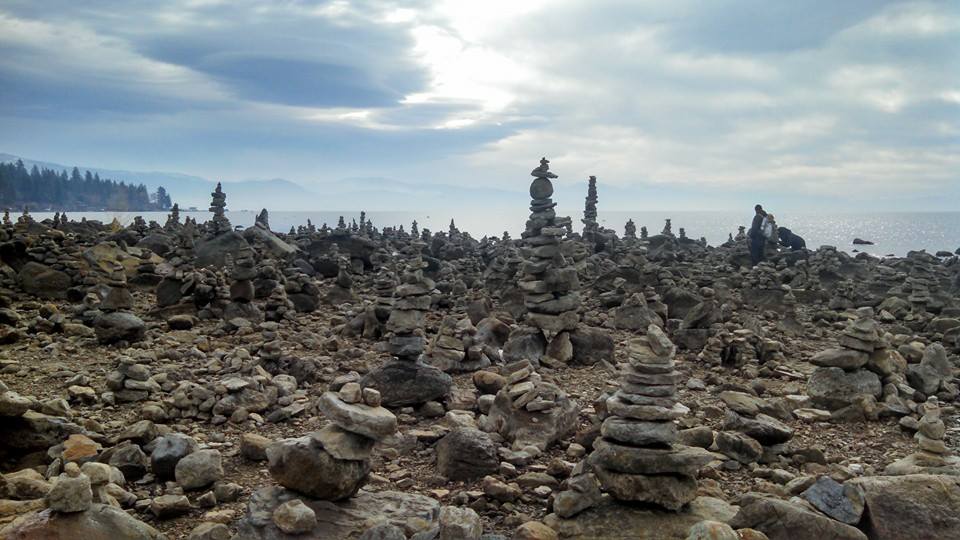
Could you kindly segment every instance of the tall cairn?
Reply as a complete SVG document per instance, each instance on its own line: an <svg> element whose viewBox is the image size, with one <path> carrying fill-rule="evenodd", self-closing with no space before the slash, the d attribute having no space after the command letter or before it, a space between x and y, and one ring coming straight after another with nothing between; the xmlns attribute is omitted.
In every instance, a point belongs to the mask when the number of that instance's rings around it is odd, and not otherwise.
<svg viewBox="0 0 960 540"><path fill-rule="evenodd" d="M714 458L707 450L676 444L677 428L674 421L689 411L675 400L676 385L681 378L674 365L675 346L658 326L651 323L645 336L630 340L628 346L628 363L623 367L620 388L606 403L608 414L601 427L601 437L596 440L588 462L604 489L618 500L652 503L676 512L697 497L697 472Z"/></svg>
<svg viewBox="0 0 960 540"><path fill-rule="evenodd" d="M597 216L597 204L598 200L596 182L596 176L589 176L588 183L588 191L585 200L585 207L582 222L584 226L582 234L584 241L594 243L596 239L598 229Z"/></svg>
<svg viewBox="0 0 960 540"><path fill-rule="evenodd" d="M435 367L428 365L421 360L426 344L424 329L432 301L431 295L435 287L434 281L423 274L427 264L423 259L422 250L427 245L415 239L411 244L415 254L401 275L401 283L396 287L386 327L388 334L388 350L395 359L366 375L361 382L364 387L373 387L381 393L383 405L390 407L417 405L442 398L448 394L452 385L451 377Z"/></svg>
<svg viewBox="0 0 960 540"><path fill-rule="evenodd" d="M558 177L549 170L549 160L542 158L539 166L530 173L534 178L529 190L532 199L530 207L531 213L522 237L526 246L523 251L525 261L522 267L523 273L518 285L524 292L524 301L528 310L527 323L544 331L555 333L574 330L579 322L580 297L578 291L580 287L576 269L569 264L561 251L561 239L570 223L570 218L556 218L555 205L551 198L555 190L550 179Z"/></svg>
<svg viewBox="0 0 960 540"><path fill-rule="evenodd" d="M211 230L213 237L232 230L232 225L225 215L226 201L226 195L222 189L221 183L218 182L214 192L211 193L212 199L209 209L214 215L211 224Z"/></svg>

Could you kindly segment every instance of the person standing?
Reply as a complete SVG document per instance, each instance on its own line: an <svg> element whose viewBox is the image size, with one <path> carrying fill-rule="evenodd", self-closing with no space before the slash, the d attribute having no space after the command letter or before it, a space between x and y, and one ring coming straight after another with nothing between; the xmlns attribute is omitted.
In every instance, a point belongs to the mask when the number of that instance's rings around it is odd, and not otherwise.
<svg viewBox="0 0 960 540"><path fill-rule="evenodd" d="M766 240L763 229L765 223L766 213L760 204L755 205L755 215L748 233L749 245L752 265L755 266L764 259L765 246Z"/></svg>

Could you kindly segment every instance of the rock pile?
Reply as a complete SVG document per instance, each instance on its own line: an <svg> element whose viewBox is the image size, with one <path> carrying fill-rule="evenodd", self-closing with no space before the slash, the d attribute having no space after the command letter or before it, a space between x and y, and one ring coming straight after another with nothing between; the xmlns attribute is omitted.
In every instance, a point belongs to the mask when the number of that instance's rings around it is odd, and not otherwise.
<svg viewBox="0 0 960 540"><path fill-rule="evenodd" d="M504 385L497 393L488 415L481 418L481 426L485 431L498 433L513 444L514 450L521 450L531 445L543 450L573 430L576 425L579 409L577 403L555 384L544 380L531 362L524 360L503 366Z"/></svg>
<svg viewBox="0 0 960 540"><path fill-rule="evenodd" d="M396 417L380 405L380 393L370 388L362 389L358 383L347 383L337 392L326 392L320 397L319 407L331 424L317 432L300 438L282 440L268 446L266 452L271 476L282 486L315 499L338 500L353 496L366 481L370 470L370 455L376 442L393 434L397 426Z"/></svg>
<svg viewBox="0 0 960 540"><path fill-rule="evenodd" d="M211 193L212 200L210 204L209 211L213 213L213 218L208 224L208 231L211 236L215 236L232 231L232 226L229 220L225 215L226 201L226 195L222 189L221 183L218 182L214 192Z"/></svg>
<svg viewBox="0 0 960 540"><path fill-rule="evenodd" d="M872 308L862 308L858 313L858 318L850 323L844 330L839 339L840 348L824 350L810 359L811 363L818 366L807 382L807 391L814 405L832 411L836 411L855 404L862 408L861 399L871 400L875 403L882 395L882 384L878 375L866 367L872 355L882 355L886 353L886 342L881 337L878 323L872 318L873 312Z"/></svg>
<svg viewBox="0 0 960 540"><path fill-rule="evenodd" d="M659 327L650 324L646 336L630 340L628 347L628 363L623 369L619 390L605 402L609 415L603 422L601 429L602 437L596 440L588 462L605 490L619 500L649 502L676 511L696 498L698 470L714 458L710 453L698 448L687 447L676 443L677 429L675 421L689 410L675 400L676 385L680 378L674 363L675 347Z"/></svg>
<svg viewBox="0 0 960 540"><path fill-rule="evenodd" d="M362 382L363 386L376 388L382 394L383 404L390 407L420 404L446 396L452 384L450 376L433 366L424 363L421 358L426 346L426 339L423 330L431 303L430 295L435 286L434 281L424 275L425 263L422 257L423 242L414 241L415 256L408 264L401 277L401 283L395 288L392 306L385 330L390 333L388 343L389 351L396 359L365 376Z"/></svg>
<svg viewBox="0 0 960 540"><path fill-rule="evenodd" d="M598 199L597 195L596 176L589 176L588 183L588 190L585 202L585 207L582 220L583 226L583 231L582 236L585 242L595 242L599 226L597 222L597 205Z"/></svg>

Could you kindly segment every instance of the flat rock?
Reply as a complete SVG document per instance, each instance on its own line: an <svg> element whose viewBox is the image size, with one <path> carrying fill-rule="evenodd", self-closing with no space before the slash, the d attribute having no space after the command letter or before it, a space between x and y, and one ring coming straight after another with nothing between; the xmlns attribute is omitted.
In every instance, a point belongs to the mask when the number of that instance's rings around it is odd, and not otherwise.
<svg viewBox="0 0 960 540"><path fill-rule="evenodd" d="M69 539L98 540L161 540L167 538L157 530L131 516L122 510L108 505L94 504L88 511L65 514L53 512L49 509L23 516L1 530L0 537L6 540Z"/></svg>
<svg viewBox="0 0 960 540"><path fill-rule="evenodd" d="M710 497L698 497L678 512L655 509L647 506L634 506L617 503L610 497L605 497L603 502L595 507L586 510L569 519L564 519L550 513L543 521L565 539L590 540L611 540L611 531L617 531L615 538L638 540L685 540L691 527L704 520L727 522L737 513L737 507L729 504L722 500Z"/></svg>
<svg viewBox="0 0 960 540"><path fill-rule="evenodd" d="M384 407L372 407L361 404L350 404L342 400L337 393L328 391L323 394L319 402L319 408L330 421L343 429L377 440L385 438L396 432L397 422L396 416Z"/></svg>
<svg viewBox="0 0 960 540"><path fill-rule="evenodd" d="M403 493L392 491L374 492L362 491L355 496L340 502L316 500L277 486L258 489L247 502L247 512L237 525L238 532L234 540L288 540L292 537L280 531L272 520L274 509L290 500L299 499L314 511L317 519L317 527L303 538L325 538L343 540L358 540L371 526L371 519L375 517L377 522L404 528L411 522L421 522L424 530L439 526L440 504L432 498L412 493Z"/></svg>

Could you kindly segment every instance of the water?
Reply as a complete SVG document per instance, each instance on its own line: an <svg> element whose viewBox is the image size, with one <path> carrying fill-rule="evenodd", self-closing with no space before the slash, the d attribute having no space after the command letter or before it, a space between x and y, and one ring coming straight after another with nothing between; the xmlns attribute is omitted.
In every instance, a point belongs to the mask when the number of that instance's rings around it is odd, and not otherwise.
<svg viewBox="0 0 960 540"><path fill-rule="evenodd" d="M777 214L777 222L803 237L810 248L831 245L850 252L856 249L877 255L905 255L908 251L924 249L931 253L943 250L952 252L960 248L960 212L882 213L821 214L817 213ZM661 232L665 218L671 218L675 235L683 226L689 238L705 237L712 246L725 242L729 233L736 235L739 224L749 226L752 213L712 212L601 212L598 219L602 226L616 230L622 236L625 222L632 218L638 229L645 224L651 235ZM521 210L455 214L457 228L479 238L486 235L500 235L506 230L516 239L525 226L526 214ZM402 225L408 230L413 220L417 220L420 227L436 231L446 231L453 213L433 212L368 212L367 217L379 228ZM334 227L342 214L348 222L359 217L359 212L291 212L275 211L270 213L270 223L273 230L285 232L292 226L304 225L309 218L317 227L324 223ZM85 213L67 213L70 219L77 220L83 217L109 222L116 218L124 225L129 224L137 214L162 224L166 219L165 212L89 212ZM256 211L237 211L226 213L233 224L246 227L254 223ZM210 218L210 212L181 212L182 216L191 216L201 222ZM873 246L856 246L852 244L854 237L874 241ZM52 217L52 213L33 213L36 220ZM575 216L575 225L579 225L579 216Z"/></svg>

